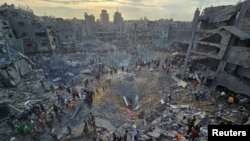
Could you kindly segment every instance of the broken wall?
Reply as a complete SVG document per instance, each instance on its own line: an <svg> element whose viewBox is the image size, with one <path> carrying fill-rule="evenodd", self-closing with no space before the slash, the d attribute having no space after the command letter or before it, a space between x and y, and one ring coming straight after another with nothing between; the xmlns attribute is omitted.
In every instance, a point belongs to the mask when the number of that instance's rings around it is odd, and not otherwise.
<svg viewBox="0 0 250 141"><path fill-rule="evenodd" d="M228 57L227 62L234 64L240 65L245 67L246 68L250 68L250 48L248 47L233 47L229 53Z"/></svg>
<svg viewBox="0 0 250 141"><path fill-rule="evenodd" d="M247 78L250 79L250 68L248 68L238 67L236 71L236 75L242 76Z"/></svg>
<svg viewBox="0 0 250 141"><path fill-rule="evenodd" d="M177 39L175 40L182 41L190 41L191 37L190 34L191 36L192 32L191 30L180 30L182 31L178 31Z"/></svg>
<svg viewBox="0 0 250 141"><path fill-rule="evenodd" d="M23 59L20 59L12 63L8 64L4 65L6 66L1 66L0 71L0 79L1 79L0 83L0 87L12 87L18 85L19 82L20 84L21 78L21 77L27 74L31 71L28 63Z"/></svg>
<svg viewBox="0 0 250 141"><path fill-rule="evenodd" d="M21 39L17 39L9 38L8 41L10 47L24 54L23 40Z"/></svg>
<svg viewBox="0 0 250 141"><path fill-rule="evenodd" d="M236 93L244 94L248 96L250 96L250 85L247 84L241 81L240 80L240 79L229 74L225 73L221 73L217 76L218 78L217 86L218 85L219 85L223 86Z"/></svg>

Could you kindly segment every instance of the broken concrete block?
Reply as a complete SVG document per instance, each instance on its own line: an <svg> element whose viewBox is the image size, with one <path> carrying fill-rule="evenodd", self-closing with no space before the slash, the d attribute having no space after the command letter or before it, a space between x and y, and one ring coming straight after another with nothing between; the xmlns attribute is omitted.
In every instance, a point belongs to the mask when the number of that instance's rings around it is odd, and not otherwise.
<svg viewBox="0 0 250 141"><path fill-rule="evenodd" d="M142 106L138 105L132 110L136 111L140 109L141 107Z"/></svg>
<svg viewBox="0 0 250 141"><path fill-rule="evenodd" d="M58 140L62 140L63 136L63 134L58 134L57 136Z"/></svg>
<svg viewBox="0 0 250 141"><path fill-rule="evenodd" d="M189 108L191 106L187 105L180 105L180 108Z"/></svg>
<svg viewBox="0 0 250 141"><path fill-rule="evenodd" d="M17 141L16 137L12 137L11 136L10 141Z"/></svg>
<svg viewBox="0 0 250 141"><path fill-rule="evenodd" d="M115 131L116 128L107 120L98 118L95 118L96 122L96 126L99 127L105 128L106 130L111 131Z"/></svg>
<svg viewBox="0 0 250 141"><path fill-rule="evenodd" d="M187 83L184 81L177 78L176 76L172 75L172 77L177 83L177 85L182 87L185 88L187 87Z"/></svg>
<svg viewBox="0 0 250 141"><path fill-rule="evenodd" d="M161 121L161 117L159 117L157 118L151 122L151 126L152 124L153 126L157 124Z"/></svg>
<svg viewBox="0 0 250 141"><path fill-rule="evenodd" d="M176 109L174 108L179 108L175 105L170 105L170 107Z"/></svg>
<svg viewBox="0 0 250 141"><path fill-rule="evenodd" d="M162 105L165 104L164 100L160 100L160 101Z"/></svg>
<svg viewBox="0 0 250 141"><path fill-rule="evenodd" d="M61 80L61 77L58 77L54 79L51 81L56 82Z"/></svg>
<svg viewBox="0 0 250 141"><path fill-rule="evenodd" d="M188 105L170 105L170 107L175 109L176 107L178 109L179 108L183 109L191 107Z"/></svg>
<svg viewBox="0 0 250 141"><path fill-rule="evenodd" d="M81 105L77 107L72 115L71 119L74 119L75 117L78 113L81 108Z"/></svg>
<svg viewBox="0 0 250 141"><path fill-rule="evenodd" d="M61 133L63 134L67 134L68 132L66 125L64 128L63 126Z"/></svg>
<svg viewBox="0 0 250 141"><path fill-rule="evenodd" d="M195 73L195 77L199 84L200 82L201 84L201 80L200 80L198 75L196 71Z"/></svg>
<svg viewBox="0 0 250 141"><path fill-rule="evenodd" d="M154 130L152 131L154 132L148 132L147 135L157 138L160 137L161 133L161 132L156 129Z"/></svg>
<svg viewBox="0 0 250 141"><path fill-rule="evenodd" d="M28 63L26 63L28 62L22 59L19 60L15 62L14 63L14 64L19 71L21 77L22 76L23 76L27 74L31 71L31 68L30 68Z"/></svg>

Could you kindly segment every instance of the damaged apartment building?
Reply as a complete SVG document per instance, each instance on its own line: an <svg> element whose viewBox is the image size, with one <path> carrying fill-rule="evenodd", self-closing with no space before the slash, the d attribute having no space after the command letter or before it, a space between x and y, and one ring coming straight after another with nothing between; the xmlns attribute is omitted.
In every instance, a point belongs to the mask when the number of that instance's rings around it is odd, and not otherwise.
<svg viewBox="0 0 250 141"><path fill-rule="evenodd" d="M27 74L31 71L31 67L36 65L25 55L45 54L49 53L53 53L53 51L56 47L56 39L52 35L50 29L41 25L38 17L34 15L32 11L28 8L15 7L12 3L12 5L3 4L0 8L0 52L1 56L0 65L0 80L1 78L0 87L8 87L15 86L21 81L21 77Z"/></svg>
<svg viewBox="0 0 250 141"><path fill-rule="evenodd" d="M227 91L228 93L235 94L240 102L245 103L249 101L250 91L250 1L246 1L234 5L213 7L205 8L201 14L199 9L196 10L193 23L193 33L192 42L190 42L188 51L187 56L191 54L194 55L201 56L202 59L198 59L196 64L201 64L209 69L212 75L208 76L207 75L208 79L212 80L211 85L214 89L218 88L218 89ZM200 66L196 66L196 68L201 68Z"/></svg>
<svg viewBox="0 0 250 141"><path fill-rule="evenodd" d="M14 38L19 39L21 39L23 43L22 43L20 47L16 48L21 52L27 55L29 54L46 53L51 53L56 48L56 44L57 40L56 39L52 34L52 33L51 29L47 27L42 24L40 19L38 16L34 15L33 11L27 7L28 8L18 7L13 6L15 5L10 6L6 4L5 4L0 7L1 16L5 18L9 23L14 35Z"/></svg>

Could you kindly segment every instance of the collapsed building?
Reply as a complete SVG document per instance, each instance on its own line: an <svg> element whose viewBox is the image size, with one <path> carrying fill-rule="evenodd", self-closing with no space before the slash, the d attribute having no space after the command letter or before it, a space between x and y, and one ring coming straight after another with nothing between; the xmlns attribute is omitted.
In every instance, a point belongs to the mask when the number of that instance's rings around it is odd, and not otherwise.
<svg viewBox="0 0 250 141"><path fill-rule="evenodd" d="M19 83L21 82L21 77L29 73L31 70L30 64L32 64L32 62L28 57L24 55L18 50L15 49L18 48L22 48L22 44L18 44L23 42L21 41L23 40L16 39L12 31L12 29L9 23L5 18L1 17L0 18L0 57L1 55L0 62L0 77L1 81L0 83L0 87L11 87L15 86Z"/></svg>
<svg viewBox="0 0 250 141"><path fill-rule="evenodd" d="M27 7L28 8L16 7L14 5L10 5L4 4L0 7L0 11L2 18L3 16L5 20L7 20L13 33L13 38L17 39L21 42L12 42L14 43L18 43L19 46L16 49L20 51L21 53L26 54L48 53L52 53L53 51L56 47L56 39L52 34L51 30L49 28L42 24L38 16L34 15L33 11Z"/></svg>
<svg viewBox="0 0 250 141"><path fill-rule="evenodd" d="M65 112L59 122L54 121L53 125L60 140L90 140L94 131L90 130L90 136L82 134L83 122L88 116L90 111L94 114L99 138L103 138L109 141L112 137L112 133L122 134L126 128L132 135L136 130L140 130L145 140L151 138L158 140L173 140L177 131L185 132L187 126L182 121L183 116L191 117L196 116L197 120L196 124L201 127L200 140L207 140L207 124L218 124L214 120L217 115L218 103L209 102L214 98L207 92L208 88L200 82L198 74L202 72L207 75L206 78L211 79L215 87L222 86L238 94L243 94L238 98L249 95L247 78L250 73L246 71L249 67L248 36L247 28L242 29L247 23L242 22L242 27L232 23L242 12L247 4L241 3L237 5L206 8L202 15L196 11L192 30L188 29L189 23L184 23L179 26L174 24L170 27L158 26L157 22L143 21L140 25L136 22L132 23L130 27L138 26L135 31L128 34L130 40L135 46L124 48L100 41L105 39L83 41L76 45L82 51L76 52L66 52L62 54L56 53L52 56L42 55L33 60L41 66L33 70L25 80L20 81L20 77L13 76L11 72L15 71L15 75L22 76L29 74L30 68L35 63L19 51L12 49L21 47L12 45L17 42L27 42L21 38L16 38L14 34L3 34L4 38L1 47L1 60L8 68L8 74L5 70L0 72L0 76L14 86L17 82L13 83L13 77L23 83L16 89L1 89L1 96L10 101L0 103L0 108L4 115L0 117L0 121L8 120L8 106L19 119L31 105L43 104L47 112L53 112L52 104L57 104ZM72 22L58 18L43 17L43 22L40 23L41 27L51 27L50 31L54 41L54 36L58 37L58 44L67 47L73 46L76 41L81 41L81 35L73 30L78 28L81 33L83 28L79 28L82 22L78 20L76 27L70 26ZM199 80L199 85L193 85L191 81L178 79L177 73L182 69L183 53L163 51L159 51L152 47L150 42L158 35L160 39L178 42L184 46L188 52L189 61L194 61L189 67L189 73L192 67L197 71L194 79ZM64 99L73 100L67 88L76 91L86 88L96 93L91 110L81 98L76 98L74 106L65 107L58 98L57 91ZM234 124L241 124L242 122L237 110L224 106L224 117L229 117ZM10 127L0 129L0 133L7 136L0 137L1 140L6 140L13 136L17 137L21 140L26 140L31 136L21 136L19 132L12 133ZM51 136L46 124L45 131L38 125L38 129L41 133L38 137L42 140L49 140ZM2 31L12 30L8 23L7 17L3 19ZM73 126L73 136L67 137L67 125ZM27 123L19 122L15 117L12 121L20 128ZM201 92L200 101L195 101L195 90ZM229 18L219 22L229 9ZM31 114L30 118L36 123L37 115ZM18 61L14 61L15 54L25 62ZM238 57L234 48L243 53ZM89 80L88 87L84 86L85 80ZM232 39L239 40L236 44L231 43ZM34 53L45 53L41 49ZM238 89L232 84L238 82ZM176 32L175 28L184 27ZM193 37L187 36L193 31ZM12 36L14 42L8 42ZM7 62L14 62L14 66ZM223 79L229 81L224 84ZM208 74L205 69L212 72ZM172 47L174 51L179 50ZM31 56L30 52L25 52Z"/></svg>
<svg viewBox="0 0 250 141"><path fill-rule="evenodd" d="M238 96L238 100L242 99L244 103L249 102L250 84L250 61L249 63L250 55L250 41L250 28L249 24L250 16L249 17L250 5L248 0L244 2L235 5L225 6L211 7L205 8L201 14L198 9L196 10L193 25L193 37L192 41L189 45L189 49L187 55L194 55L199 56L203 59L198 59L197 64L201 64L206 67L209 71L211 75L207 77L212 80L212 88L220 88L222 87L228 91L232 92ZM195 66L201 70L203 66Z"/></svg>
<svg viewBox="0 0 250 141"><path fill-rule="evenodd" d="M11 86L15 86L21 81L21 77L27 74L32 70L30 69L38 65L34 63L34 60L29 59L27 55L31 55L42 54L46 55L47 53L52 54L57 45L57 40L52 34L52 30L47 26L42 24L38 16L34 15L33 11L27 7L28 8L20 7L15 7L14 5L10 5L6 4L1 5L0 10L0 25L1 53L1 85L6 87Z"/></svg>

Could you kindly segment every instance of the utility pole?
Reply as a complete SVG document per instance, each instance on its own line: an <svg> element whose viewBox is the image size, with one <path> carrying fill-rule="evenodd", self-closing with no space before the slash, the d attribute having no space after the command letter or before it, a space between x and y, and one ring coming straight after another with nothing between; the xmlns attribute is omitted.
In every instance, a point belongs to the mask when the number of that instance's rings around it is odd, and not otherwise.
<svg viewBox="0 0 250 141"><path fill-rule="evenodd" d="M200 12L198 7L195 12L194 18L193 20L193 24L191 29L192 33L191 39L189 43L188 49L186 54L183 70L181 75L181 79L183 80L186 72L187 62L188 64L189 57L192 47L196 31L196 30L199 20L198 21L199 17Z"/></svg>

